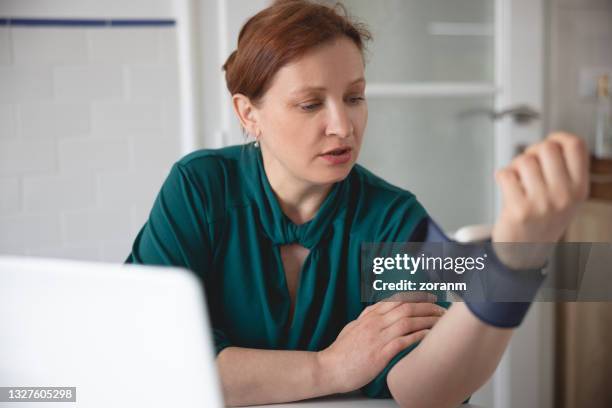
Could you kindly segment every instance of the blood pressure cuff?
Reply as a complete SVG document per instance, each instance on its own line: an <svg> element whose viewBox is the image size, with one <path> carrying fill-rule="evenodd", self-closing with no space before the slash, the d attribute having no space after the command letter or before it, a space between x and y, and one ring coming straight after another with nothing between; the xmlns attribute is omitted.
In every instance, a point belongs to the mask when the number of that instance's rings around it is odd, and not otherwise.
<svg viewBox="0 0 612 408"><path fill-rule="evenodd" d="M469 272L459 275L451 271L432 279L447 282L465 282L469 289L469 293L456 292L464 301L469 309L477 318L485 323L496 327L511 328L519 326L525 316L545 277L542 269L515 270L507 267L498 258L490 240L476 245L462 245L458 243L448 246L450 252L457 252L444 255L464 256L468 255L472 249L478 249L480 256L484 250L487 256L486 273L480 272ZM453 242L431 218L427 217L417 227L411 241L449 243Z"/></svg>

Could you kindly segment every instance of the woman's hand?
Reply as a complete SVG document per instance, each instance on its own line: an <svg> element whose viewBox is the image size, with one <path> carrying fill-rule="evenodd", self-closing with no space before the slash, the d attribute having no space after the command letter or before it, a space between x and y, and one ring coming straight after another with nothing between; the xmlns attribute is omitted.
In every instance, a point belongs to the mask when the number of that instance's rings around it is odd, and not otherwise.
<svg viewBox="0 0 612 408"><path fill-rule="evenodd" d="M582 139L566 133L554 133L543 141L531 146L522 154L514 159L510 165L496 173L496 179L502 191L503 203L501 213L493 229L492 238L493 242L510 242L553 243L558 241L568 226L582 201L587 198L589 186L589 158L586 145ZM502 251L496 250L502 261L509 266L519 268L537 266L524 264L526 260L516 256L517 251L503 251L504 246L499 245ZM544 248L539 257L532 258L527 262L543 264L548 253Z"/></svg>
<svg viewBox="0 0 612 408"><path fill-rule="evenodd" d="M350 392L365 385L378 375L395 355L409 346L423 339L444 313L445 309L435 304L435 296L430 295L426 302L382 301L365 308L358 318L345 326L332 345L317 354L322 368L330 373L328 377L338 382L335 388L342 392Z"/></svg>

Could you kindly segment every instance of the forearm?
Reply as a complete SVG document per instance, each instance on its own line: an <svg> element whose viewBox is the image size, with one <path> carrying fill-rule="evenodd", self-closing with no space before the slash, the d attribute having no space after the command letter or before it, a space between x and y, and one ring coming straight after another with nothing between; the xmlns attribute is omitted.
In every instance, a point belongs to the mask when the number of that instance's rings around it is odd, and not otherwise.
<svg viewBox="0 0 612 408"><path fill-rule="evenodd" d="M493 373L513 333L513 329L502 329L484 324L473 315L464 303L455 303L440 320L418 347L397 363L389 373L387 380L391 393L400 406L419 407L456 407L483 384Z"/></svg>
<svg viewBox="0 0 612 408"><path fill-rule="evenodd" d="M225 401L229 405L234 406L276 403L300 400L331 394L338 392L333 382L321 365L316 352L275 350L266 350L232 347L228 347L221 352L217 359Z"/></svg>

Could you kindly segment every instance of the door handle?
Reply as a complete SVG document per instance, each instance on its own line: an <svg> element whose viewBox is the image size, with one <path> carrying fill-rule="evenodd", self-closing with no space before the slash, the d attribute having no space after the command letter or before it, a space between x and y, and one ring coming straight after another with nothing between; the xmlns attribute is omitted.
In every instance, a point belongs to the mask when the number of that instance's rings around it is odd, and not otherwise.
<svg viewBox="0 0 612 408"><path fill-rule="evenodd" d="M507 108L502 110L498 112L491 111L490 116L493 120L497 120L502 118L508 115L512 116L514 121L519 124L527 124L531 122L540 118L540 113L528 105L523 104Z"/></svg>
<svg viewBox="0 0 612 408"><path fill-rule="evenodd" d="M522 125L526 125L535 120L539 120L541 116L540 113L528 105L524 104L519 104L502 110L497 112L487 109L478 109L466 111L459 114L459 118L463 119L475 116L479 116L486 115L495 121L503 118L508 115L512 117L515 123Z"/></svg>

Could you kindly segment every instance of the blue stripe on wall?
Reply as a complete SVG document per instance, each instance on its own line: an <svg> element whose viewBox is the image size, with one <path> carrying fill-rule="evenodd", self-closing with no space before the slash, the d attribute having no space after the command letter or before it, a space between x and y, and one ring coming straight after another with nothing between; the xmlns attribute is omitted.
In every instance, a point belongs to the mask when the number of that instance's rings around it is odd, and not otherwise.
<svg viewBox="0 0 612 408"><path fill-rule="evenodd" d="M157 20L129 20L110 20L111 26L175 26L175 20L166 19L168 20L161 19Z"/></svg>
<svg viewBox="0 0 612 408"><path fill-rule="evenodd" d="M39 26L72 27L148 27L173 26L177 23L172 19L50 19L28 18L14 18L0 17L0 26Z"/></svg>

